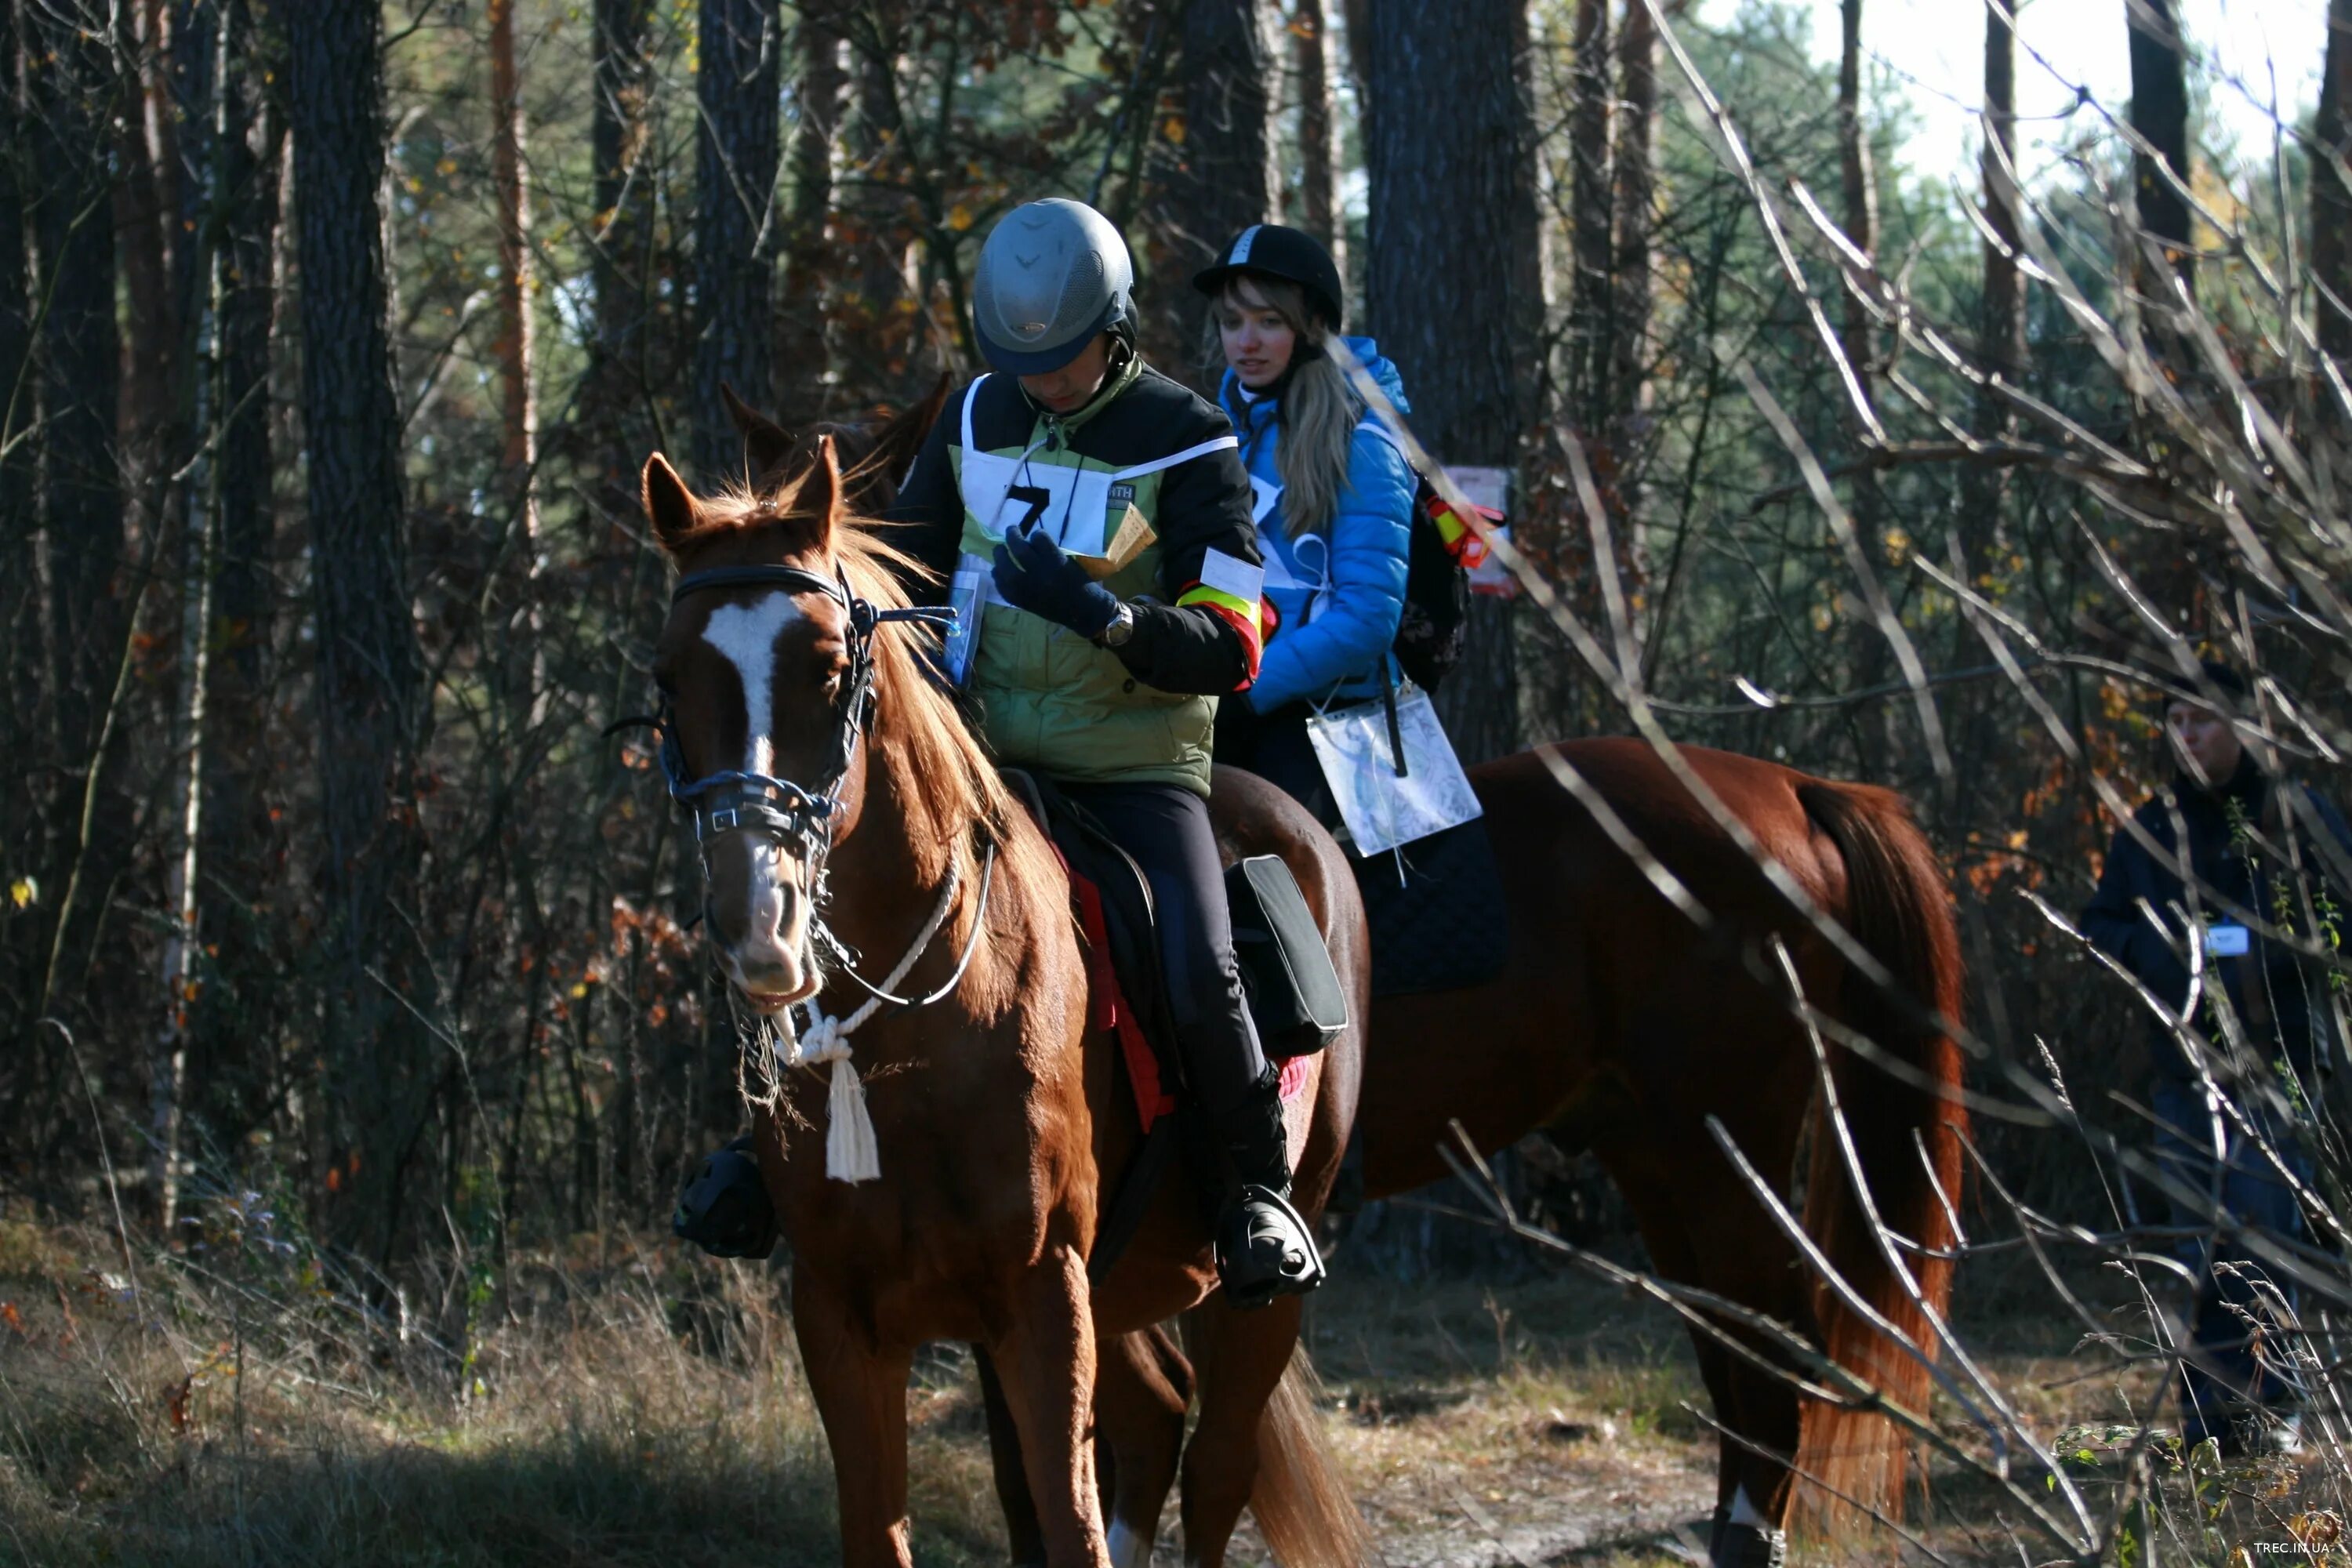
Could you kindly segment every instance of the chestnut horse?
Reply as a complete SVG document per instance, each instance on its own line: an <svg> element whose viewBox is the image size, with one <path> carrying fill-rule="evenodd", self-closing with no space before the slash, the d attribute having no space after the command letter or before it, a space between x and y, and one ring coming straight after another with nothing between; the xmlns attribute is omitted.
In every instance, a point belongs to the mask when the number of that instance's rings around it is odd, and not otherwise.
<svg viewBox="0 0 2352 1568"><path fill-rule="evenodd" d="M1832 1138L1818 1134L1818 1066L1771 941L1786 943L1804 1000L1896 1061L1893 1073L1832 1047L1833 1084L1877 1215L1927 1253L1910 1261L1923 1297L1940 1313L1949 1299L1952 1233L1965 1127L1958 1045L1937 1023L1961 1017L1963 967L1943 868L1899 796L1883 788L1822 780L1769 762L1693 746L1680 756L1821 914L1850 934L1895 984L1885 990L1781 893L1644 741L1611 737L1567 742L1470 769L1498 856L1511 926L1507 963L1492 981L1467 990L1384 998L1375 1005L1360 1125L1368 1197L1390 1196L1447 1173L1438 1149L1456 1119L1485 1152L1544 1128L1566 1149L1593 1151L1624 1194L1656 1272L1790 1324L1905 1409L1925 1413L1930 1373L1829 1292L1768 1215L1706 1127L1715 1118L1751 1164L1788 1197L1801 1143L1812 1127L1802 1227L1860 1297L1918 1346L1937 1342L1862 1217ZM1702 1375L1721 1426L1718 1518L1775 1531L1798 1510L1797 1474L1818 1482L1802 1512L1836 1515L1835 1494L1899 1517L1906 1446L1883 1416L1811 1400L1694 1330ZM1684 913L1564 786L1560 766L1574 771L1704 913L1705 925Z"/></svg>
<svg viewBox="0 0 2352 1568"><path fill-rule="evenodd" d="M1960 1018L1963 975L1942 868L1898 795L1731 753L1685 747L1682 759L1820 914L1852 934L1897 987L1882 991L1767 879L1755 862L1644 742L1606 738L1566 742L1469 769L1499 857L1510 936L1504 967L1481 986L1381 1000L1371 1006L1370 1052L1359 1114L1367 1197L1390 1197L1447 1173L1439 1152L1456 1119L1486 1153L1543 1128L1566 1148L1593 1150L1620 1186L1658 1271L1798 1328L1903 1406L1923 1409L1928 1375L1812 1280L1706 1129L1715 1116L1751 1163L1788 1194L1796 1152L1818 1110L1811 1050L1769 942L1786 942L1808 1002L1913 1069L1909 1083L1835 1052L1840 1100L1881 1219L1932 1255L1953 1241L1943 1194L1957 1199L1962 1133L1958 1048L1931 1020ZM1727 1568L1801 1511L1797 1474L1820 1483L1805 1513L1833 1514L1836 1494L1892 1513L1901 1510L1905 1449L1883 1418L1809 1400L1695 1330L1701 1372L1721 1426L1718 1519L1748 1528L1716 1540ZM1097 1412L1129 1563L1144 1562L1182 1443L1192 1369L1163 1330L1104 1344ZM1814 1142L1803 1227L1866 1302L1918 1344L1932 1344L1919 1312L1869 1237L1826 1140ZM983 1347L980 1359L1015 1561L1042 1561L1044 1545L1022 1481L1018 1445ZM947 392L945 383L880 431L864 493L877 509L925 436ZM780 427L738 407L754 471L784 462L794 443ZM1704 914L1704 924L1679 911L1619 837L1642 845ZM1923 1297L1940 1312L1949 1298L1949 1266L1930 1256L1915 1264ZM1574 773L1618 820L1613 836L1564 786ZM1219 771L1221 796L1247 776Z"/></svg>
<svg viewBox="0 0 2352 1568"><path fill-rule="evenodd" d="M1833 1083L1878 1215L1926 1253L1911 1260L1922 1295L1939 1313L1949 1300L1951 1227L1966 1117L1958 1095L1961 1053L1937 1021L1959 1019L1963 975L1948 889L1935 856L1899 797L1882 788L1820 780L1768 761L1685 747L1685 762L1821 915L1850 933L1895 984L1885 990L1780 890L1644 742L1615 738L1570 742L1469 769L1498 858L1510 929L1503 969L1480 986L1376 1001L1360 1117L1367 1197L1388 1197L1444 1176L1454 1121L1487 1153L1544 1129L1567 1148L1593 1150L1623 1193L1657 1272L1790 1325L1906 1409L1925 1411L1929 1373L1822 1287L1708 1131L1711 1117L1785 1198L1819 1104L1816 1060L1771 942L1786 943L1806 1002L1897 1060L1900 1077L1832 1047ZM1829 1521L1854 1504L1900 1517L1906 1446L1883 1416L1806 1398L1696 1327L1692 1333L1721 1436L1714 1557L1719 1568L1773 1561L1790 1520ZM1184 1364L1163 1338L1106 1352L1098 1402L1115 1470L1172 1475L1182 1427ZM1802 1227L1858 1294L1917 1345L1936 1343L1864 1223L1830 1137L1812 1139ZM1645 871L1564 784L1579 775L1665 874ZM1000 1473L1017 1561L1034 1561L1034 1525ZM1659 882L1676 884L1703 916L1684 914Z"/></svg>
<svg viewBox="0 0 2352 1568"><path fill-rule="evenodd" d="M1131 1243L1098 1285L1087 1272L1104 1194L1140 1141L1131 1097L1106 1050L1087 1050L1087 976L1063 872L895 621L911 618L898 580L909 565L843 509L844 481L829 436L795 474L761 465L758 488L699 500L658 455L645 468L645 503L656 537L681 573L655 658L673 792L692 808L708 887L708 928L748 1039L758 1160L792 1250L793 1328L835 1462L845 1563L908 1564L906 1389L913 1352L927 1340L958 1338L986 1347L1013 1429L1048 1562L1105 1565L1140 1531L1124 1518L1107 1541L1088 1442L1098 1337L1120 1365L1131 1333L1189 1314L1198 1364L1199 1434L1184 1459L1183 1520L1193 1560L1216 1564L1245 1503L1274 1536L1311 1545L1292 1562L1354 1563L1362 1531L1324 1455L1296 1354L1299 1300L1239 1313L1223 1306L1202 1211L1180 1179L1165 1183ZM1213 818L1226 854L1280 853L1290 866L1363 1019L1367 951L1359 897L1340 851L1292 801L1255 780L1221 777ZM1310 1063L1289 1118L1297 1206L1319 1213L1347 1143L1360 1078L1361 1030L1351 1027ZM795 1038L786 1009L804 1001L829 1021ZM1170 1479L1128 1468L1160 1495Z"/></svg>

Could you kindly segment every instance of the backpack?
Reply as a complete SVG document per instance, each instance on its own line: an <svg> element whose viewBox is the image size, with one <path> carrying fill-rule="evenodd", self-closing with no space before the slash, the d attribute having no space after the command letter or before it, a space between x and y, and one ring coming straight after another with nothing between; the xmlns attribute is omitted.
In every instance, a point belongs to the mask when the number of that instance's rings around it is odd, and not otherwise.
<svg viewBox="0 0 2352 1568"><path fill-rule="evenodd" d="M1407 582L1399 628L1391 648L1404 675L1424 690L1433 692L1462 658L1466 637L1470 570L1483 561L1486 551L1483 540L1462 521L1424 476L1418 472L1411 524ZM1500 518L1480 508L1490 522Z"/></svg>

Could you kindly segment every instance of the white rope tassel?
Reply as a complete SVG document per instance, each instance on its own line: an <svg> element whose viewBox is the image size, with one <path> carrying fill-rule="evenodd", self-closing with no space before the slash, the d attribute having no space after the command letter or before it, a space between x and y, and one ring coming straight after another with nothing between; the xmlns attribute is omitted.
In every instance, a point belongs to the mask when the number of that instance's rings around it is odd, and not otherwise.
<svg viewBox="0 0 2352 1568"><path fill-rule="evenodd" d="M851 1184L879 1179L878 1147L862 1082L852 1060L845 1051L833 1065L828 1102L829 1121L826 1148L828 1177Z"/></svg>
<svg viewBox="0 0 2352 1568"><path fill-rule="evenodd" d="M852 1184L879 1179L878 1145L864 1091L845 1034L871 1014L872 1003L845 1022L840 1018L818 1016L806 1040L797 1042L792 1058L795 1065L815 1066L830 1062L832 1068L827 1107L826 1164L827 1177Z"/></svg>
<svg viewBox="0 0 2352 1568"><path fill-rule="evenodd" d="M826 1174L831 1179L853 1184L879 1179L878 1142L847 1037L880 1009L880 1000L870 998L845 1019L819 1015L813 1001L808 1005L812 1025L805 1037L792 1039L787 1061L793 1066L832 1065L827 1107ZM881 985L884 991L895 990L925 951L951 910L959 880L951 868L932 914L912 945Z"/></svg>

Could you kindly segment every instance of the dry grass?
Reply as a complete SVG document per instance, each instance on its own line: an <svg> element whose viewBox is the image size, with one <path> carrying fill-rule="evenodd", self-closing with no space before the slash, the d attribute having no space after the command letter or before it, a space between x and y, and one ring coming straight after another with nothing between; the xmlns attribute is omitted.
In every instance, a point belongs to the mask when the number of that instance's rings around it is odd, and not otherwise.
<svg viewBox="0 0 2352 1568"><path fill-rule="evenodd" d="M594 1259L547 1258L513 1268L494 1323L487 1301L460 1315L456 1336L429 1331L415 1307L368 1317L306 1280L299 1258L141 1259L141 1289L130 1289L119 1251L16 1227L0 1236L0 1559L45 1564L541 1563L662 1564L744 1555L789 1564L835 1561L832 1471L781 1307L781 1277L762 1268L689 1262L667 1247ZM996 1562L1002 1550L970 1375L951 1356L920 1370L911 1399L917 1431L915 1518L930 1562Z"/></svg>
<svg viewBox="0 0 2352 1568"><path fill-rule="evenodd" d="M835 1561L832 1470L791 1337L778 1270L702 1260L665 1243L583 1237L572 1250L492 1268L448 1258L376 1312L322 1278L318 1258L254 1199L214 1205L198 1247L126 1260L110 1237L0 1224L0 1560L58 1564L529 1563L675 1564L746 1555L787 1564ZM1494 1290L1446 1285L1408 1291L1343 1276L1315 1305L1310 1328L1335 1448L1394 1563L1509 1556L1495 1542L1513 1532L1542 1560L1596 1540L1601 1560L1647 1553L1667 1515L1689 1518L1713 1449L1678 1404L1696 1393L1689 1355L1673 1325L1568 1276ZM916 1537L925 1563L1000 1563L1004 1552L975 1385L961 1347L937 1347L910 1390ZM1253 1537L1235 1560L1259 1561Z"/></svg>
<svg viewBox="0 0 2352 1568"><path fill-rule="evenodd" d="M660 1565L746 1556L789 1565L835 1561L832 1470L793 1347L777 1269L707 1262L667 1244L608 1237L494 1269L447 1258L379 1312L365 1311L255 1204L215 1205L198 1247L131 1260L106 1236L0 1225L0 1562L68 1565L360 1563ZM1685 1336L1664 1313L1569 1272L1505 1287L1397 1285L1349 1275L1344 1263L1308 1314L1308 1344L1324 1383L1328 1436L1390 1563L1575 1563L1580 1568L1664 1568L1675 1543L1700 1545L1713 1494L1714 1438L1687 1406L1703 1400ZM2074 1468L2095 1497L2119 1465L2100 1432L2148 1404L2155 1374L2104 1375L2031 1277L1990 1268L1963 1284L1961 1328L2039 1433L2074 1432ZM975 1386L961 1347L936 1347L910 1390L916 1538L924 1563L999 1563L1004 1552ZM2315 1510L2306 1472L2277 1463L2174 1478L2218 1512L2163 1554L2219 1563L2239 1542L2284 1539ZM1990 1489L1948 1465L1934 1466L1922 1515L1929 1540L1957 1562L2017 1562ZM2103 1310L2128 1304L2111 1280L2074 1282ZM1836 1555L1894 1560L1883 1542ZM1246 1531L1234 1561L1264 1561Z"/></svg>

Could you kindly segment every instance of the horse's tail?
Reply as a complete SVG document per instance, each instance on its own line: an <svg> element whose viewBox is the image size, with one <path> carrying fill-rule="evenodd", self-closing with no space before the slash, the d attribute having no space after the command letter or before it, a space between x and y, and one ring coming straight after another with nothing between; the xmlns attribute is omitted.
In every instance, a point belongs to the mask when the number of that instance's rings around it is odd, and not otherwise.
<svg viewBox="0 0 2352 1568"><path fill-rule="evenodd" d="M1349 1495L1323 1436L1315 1397L1318 1385L1304 1348L1296 1349L1284 1375L1263 1409L1259 1429L1259 1467L1249 1503L1267 1548L1283 1568L1359 1568L1374 1558L1370 1535Z"/></svg>
<svg viewBox="0 0 2352 1568"><path fill-rule="evenodd" d="M1851 967L1830 1011L1893 1061L1883 1067L1832 1044L1833 1081L1864 1177L1881 1219L1896 1236L1937 1254L1948 1254L1955 1240L1948 1202L1957 1205L1966 1113L1956 1093L1962 1066L1959 1047L1938 1019L1956 1023L1961 1016L1964 970L1948 884L1933 851L1898 795L1874 787L1811 780L1797 792L1810 820L1835 844L1844 863L1847 890L1843 923L1894 978L1892 994ZM1865 1412L1807 1401L1801 1425L1797 1513L1801 1521L1828 1528L1856 1521L1861 1508L1901 1517L1907 1441L1889 1420ZM1856 1294L1929 1356L1937 1347L1925 1315L1890 1267L1855 1200L1846 1165L1827 1126L1816 1121L1804 1226ZM1821 1286L1815 1298L1826 1353L1898 1405L1924 1415L1931 1384L1927 1366ZM1951 1261L1901 1249L1926 1301L1940 1316L1949 1301Z"/></svg>

